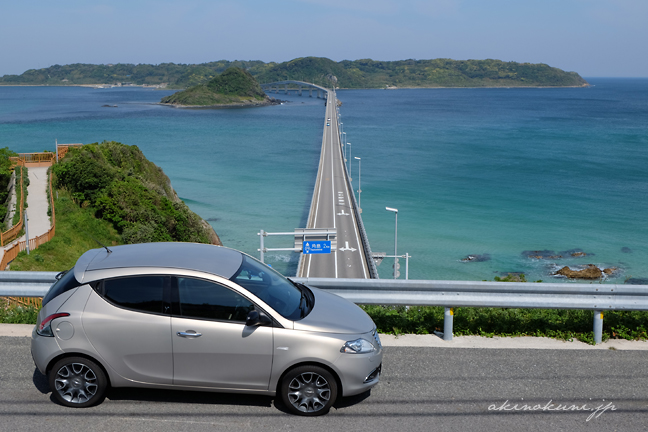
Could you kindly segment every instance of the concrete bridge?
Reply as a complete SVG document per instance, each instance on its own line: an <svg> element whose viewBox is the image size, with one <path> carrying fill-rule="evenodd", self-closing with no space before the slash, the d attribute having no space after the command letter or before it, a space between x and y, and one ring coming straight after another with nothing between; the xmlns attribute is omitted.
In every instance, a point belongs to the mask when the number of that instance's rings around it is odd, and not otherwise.
<svg viewBox="0 0 648 432"><path fill-rule="evenodd" d="M274 91L275 94L282 90L286 95L291 91L296 91L299 96L302 96L303 90L307 89L309 93L309 97L313 97L313 93L315 90L317 98L327 98L328 93L328 89L308 82L289 80L282 81L260 84L262 89L267 93Z"/></svg>
<svg viewBox="0 0 648 432"><path fill-rule="evenodd" d="M342 147L339 126L337 101L335 91L310 83L299 81L283 81L272 83L261 84L263 89L278 92L281 86L286 94L290 89L297 90L301 94L307 88L311 97L313 92L317 91L317 97L323 97L328 100L323 121L323 135L318 172L313 193L306 230L313 232L335 232L335 240L330 254L301 254L297 273L297 277L348 278L378 278L377 272L353 189ZM301 236L295 236L295 245L301 246Z"/></svg>

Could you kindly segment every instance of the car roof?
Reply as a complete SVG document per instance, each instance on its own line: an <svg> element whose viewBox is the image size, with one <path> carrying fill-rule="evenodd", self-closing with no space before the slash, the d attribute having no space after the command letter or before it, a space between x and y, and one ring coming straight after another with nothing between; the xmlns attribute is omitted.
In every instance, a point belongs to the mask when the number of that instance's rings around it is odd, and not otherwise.
<svg viewBox="0 0 648 432"><path fill-rule="evenodd" d="M221 276L228 279L232 277L242 264L244 254L238 251L224 247L206 244L174 242L161 242L159 243L147 243L113 246L109 248L110 252L105 248L92 249L84 253L77 262L74 269L76 279L82 283L94 280L92 276L94 272L105 274L105 270L115 270L115 277L121 274L120 269L130 269L142 267L193 270Z"/></svg>

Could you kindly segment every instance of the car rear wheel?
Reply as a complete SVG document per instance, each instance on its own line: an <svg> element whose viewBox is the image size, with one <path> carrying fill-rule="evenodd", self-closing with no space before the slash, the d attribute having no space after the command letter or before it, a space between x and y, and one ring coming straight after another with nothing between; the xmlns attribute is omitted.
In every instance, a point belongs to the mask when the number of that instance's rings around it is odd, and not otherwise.
<svg viewBox="0 0 648 432"><path fill-rule="evenodd" d="M105 392L107 388L107 380L104 372L96 363L88 359L80 357L68 357L60 360L54 364L49 374L49 382L54 398L64 406L81 408L91 406L99 403L103 400Z"/></svg>
<svg viewBox="0 0 648 432"><path fill-rule="evenodd" d="M311 365L305 366L300 366L288 372L283 378L281 388L281 396L286 407L291 413L304 416L315 416L327 414L337 397L337 382L331 373L322 367Z"/></svg>

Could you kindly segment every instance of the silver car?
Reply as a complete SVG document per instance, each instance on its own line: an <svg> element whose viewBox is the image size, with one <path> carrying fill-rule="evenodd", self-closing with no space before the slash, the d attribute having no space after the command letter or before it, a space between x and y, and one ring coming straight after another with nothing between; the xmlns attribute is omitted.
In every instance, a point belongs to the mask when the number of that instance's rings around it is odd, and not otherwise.
<svg viewBox="0 0 648 432"><path fill-rule="evenodd" d="M288 411L300 415L319 415L327 413L337 398L366 392L378 383L382 364L382 349L375 325L369 316L354 304L332 294L292 282L268 266L245 254L229 248L193 243L149 243L90 250L80 257L74 268L61 275L45 296L32 337L32 355L38 369L47 376L55 399L65 406L84 407L101 403L108 387L138 387L279 395Z"/></svg>

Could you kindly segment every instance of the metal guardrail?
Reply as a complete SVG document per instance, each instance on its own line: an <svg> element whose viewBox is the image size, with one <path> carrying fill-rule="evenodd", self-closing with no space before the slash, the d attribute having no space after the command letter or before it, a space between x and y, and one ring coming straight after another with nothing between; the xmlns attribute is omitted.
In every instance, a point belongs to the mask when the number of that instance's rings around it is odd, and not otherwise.
<svg viewBox="0 0 648 432"><path fill-rule="evenodd" d="M638 285L586 284L566 283L547 284L533 283L454 281L406 280L306 278L294 278L295 281L331 292L359 304L445 306L443 340L452 340L454 307L484 307L594 310L593 330L595 343L601 343L602 339L603 318L605 310L648 310L648 285Z"/></svg>
<svg viewBox="0 0 648 432"><path fill-rule="evenodd" d="M49 288L55 281L55 277L59 272L22 271L21 271L5 271L0 273L0 297L43 297Z"/></svg>
<svg viewBox="0 0 648 432"><path fill-rule="evenodd" d="M419 305L457 307L491 307L514 308L615 310L648 310L648 286L640 285L587 284L579 283L526 283L504 282L450 281L385 279L372 280L321 278L290 278L295 281L329 291L359 304Z"/></svg>
<svg viewBox="0 0 648 432"><path fill-rule="evenodd" d="M566 283L532 283L451 281L375 279L295 278L290 279L336 294L358 304L429 306L445 306L444 340L452 340L453 307L485 307L594 310L594 334L596 343L601 343L603 314L607 310L630 310L643 311L648 310L648 285L629 285ZM25 297L43 297L55 279L56 272L8 272L0 272L0 296Z"/></svg>

